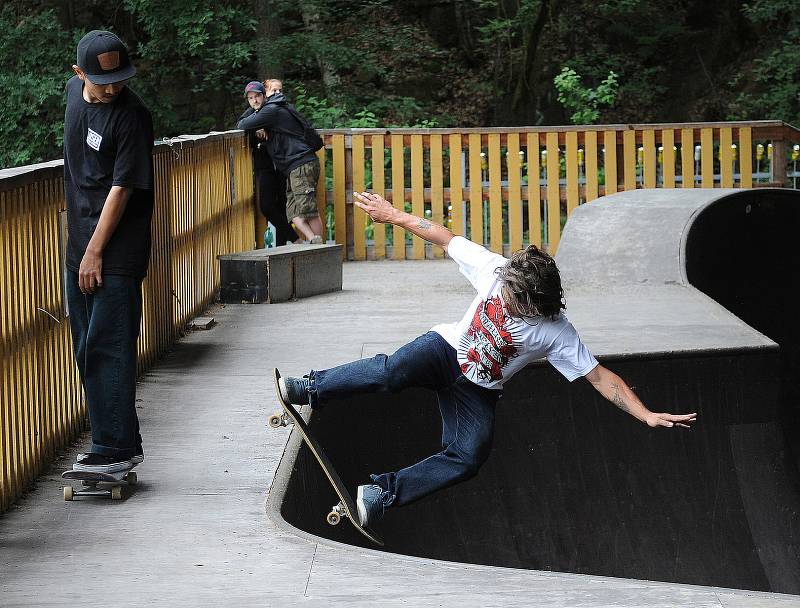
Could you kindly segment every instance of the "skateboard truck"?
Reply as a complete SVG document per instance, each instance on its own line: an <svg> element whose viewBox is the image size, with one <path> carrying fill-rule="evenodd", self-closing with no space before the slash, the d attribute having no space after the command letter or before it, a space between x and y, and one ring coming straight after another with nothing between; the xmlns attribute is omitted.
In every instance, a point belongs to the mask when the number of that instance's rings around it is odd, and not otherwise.
<svg viewBox="0 0 800 608"><path fill-rule="evenodd" d="M274 414L270 416L268 422L270 427L275 428L285 427L289 425L291 421L289 416L285 411L279 414Z"/></svg>
<svg viewBox="0 0 800 608"><path fill-rule="evenodd" d="M341 500L338 504L333 507L331 511L327 516L326 520L329 525L335 526L339 524L342 517L350 518L350 515L345 504Z"/></svg>

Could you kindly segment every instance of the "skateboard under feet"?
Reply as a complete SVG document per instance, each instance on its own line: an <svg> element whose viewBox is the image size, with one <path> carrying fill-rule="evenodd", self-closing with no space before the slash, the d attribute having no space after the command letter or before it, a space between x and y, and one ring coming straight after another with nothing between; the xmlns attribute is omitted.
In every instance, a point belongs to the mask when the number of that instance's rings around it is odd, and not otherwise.
<svg viewBox="0 0 800 608"><path fill-rule="evenodd" d="M75 497L84 496L109 497L113 500L120 500L123 495L123 487L137 485L137 474L130 469L112 473L103 473L69 470L62 473L62 478L68 480L81 480L81 488L77 489L70 485L63 487L64 501L72 501Z"/></svg>
<svg viewBox="0 0 800 608"><path fill-rule="evenodd" d="M294 424L295 428L299 429L306 443L317 460L331 485L339 498L339 503L332 507L326 518L327 523L331 525L338 525L343 518L348 519L357 530L371 541L381 546L385 543L373 532L360 524L355 503L329 459L318 442L313 436L305 421L294 407L283 400L279 388L280 372L274 368L273 375L277 397L284 411L270 416L268 422L270 427L279 428Z"/></svg>

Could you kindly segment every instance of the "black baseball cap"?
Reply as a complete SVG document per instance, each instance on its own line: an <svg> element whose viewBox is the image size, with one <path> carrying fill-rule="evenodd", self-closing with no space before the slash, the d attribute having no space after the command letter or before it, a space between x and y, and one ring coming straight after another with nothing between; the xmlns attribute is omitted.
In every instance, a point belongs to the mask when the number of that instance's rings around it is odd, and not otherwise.
<svg viewBox="0 0 800 608"><path fill-rule="evenodd" d="M254 92L264 94L266 93L263 83L256 81L251 81L246 85L245 90L245 96L250 92Z"/></svg>
<svg viewBox="0 0 800 608"><path fill-rule="evenodd" d="M85 35L78 43L77 52L77 64L84 72L91 83L101 85L110 84L126 80L136 75L136 69L131 63L126 46L116 35L108 31L94 30Z"/></svg>

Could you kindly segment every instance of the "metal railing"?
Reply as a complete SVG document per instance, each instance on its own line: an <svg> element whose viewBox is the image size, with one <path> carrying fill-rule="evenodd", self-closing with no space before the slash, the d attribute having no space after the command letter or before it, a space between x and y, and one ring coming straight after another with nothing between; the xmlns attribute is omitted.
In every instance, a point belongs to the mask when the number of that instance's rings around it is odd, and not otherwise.
<svg viewBox="0 0 800 608"><path fill-rule="evenodd" d="M64 308L63 283L65 232L62 162L55 162L0 172L0 513L25 491L29 484L82 429L86 412L79 380L71 352L71 339ZM140 373L152 365L194 316L204 311L217 295L219 276L215 255L253 248L254 220L252 167L250 153L240 133L171 140L170 145L158 145L154 151L155 205L152 227L153 245L149 273L143 285L143 317L138 348Z"/></svg>

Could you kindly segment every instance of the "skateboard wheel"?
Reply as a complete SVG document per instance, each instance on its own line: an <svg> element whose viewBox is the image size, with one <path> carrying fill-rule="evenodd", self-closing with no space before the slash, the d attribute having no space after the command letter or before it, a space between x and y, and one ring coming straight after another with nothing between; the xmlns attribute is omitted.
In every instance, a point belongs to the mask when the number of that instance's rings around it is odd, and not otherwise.
<svg viewBox="0 0 800 608"><path fill-rule="evenodd" d="M129 485L136 485L138 480L136 472L130 471L125 477L125 479Z"/></svg>
<svg viewBox="0 0 800 608"><path fill-rule="evenodd" d="M341 517L337 512L333 511L327 515L327 523L330 525L334 526L339 524L341 520Z"/></svg>
<svg viewBox="0 0 800 608"><path fill-rule="evenodd" d="M112 500L120 500L122 497L122 490L121 486L115 486L111 488L111 496Z"/></svg>
<svg viewBox="0 0 800 608"><path fill-rule="evenodd" d="M269 417L269 426L273 428L279 428L283 425L282 416L278 414L274 414Z"/></svg>
<svg viewBox="0 0 800 608"><path fill-rule="evenodd" d="M73 493L73 487L71 486L64 486L63 488L63 492L64 500L67 501L72 501L74 496Z"/></svg>

